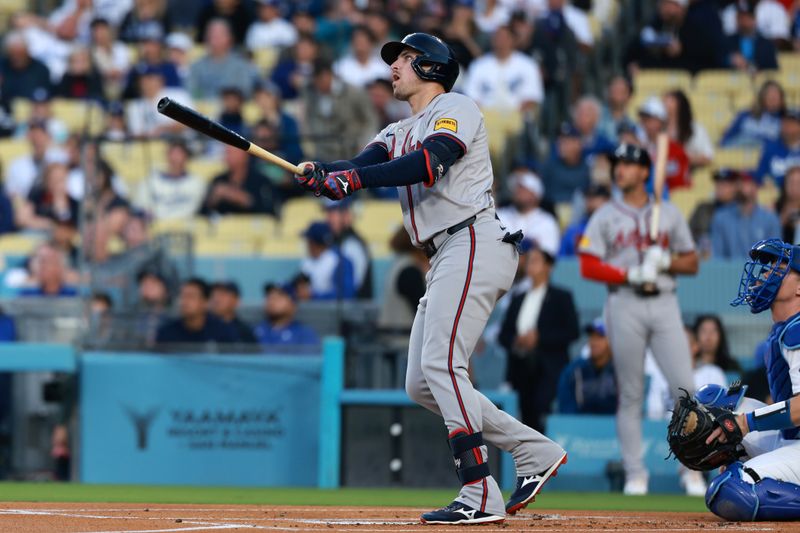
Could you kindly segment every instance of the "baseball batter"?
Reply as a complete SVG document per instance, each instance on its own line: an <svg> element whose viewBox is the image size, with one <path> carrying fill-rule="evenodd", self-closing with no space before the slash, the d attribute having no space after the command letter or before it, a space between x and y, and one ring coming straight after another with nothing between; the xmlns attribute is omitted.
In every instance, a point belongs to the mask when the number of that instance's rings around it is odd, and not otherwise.
<svg viewBox="0 0 800 533"><path fill-rule="evenodd" d="M768 339L770 350L764 357L770 392L774 403L768 406L749 398L743 398L746 387L727 391L708 385L698 390L697 397L702 403L734 410L737 414L734 420L741 434L746 457L745 462L735 461L711 482L706 493L706 504L712 512L727 520L800 520L800 400L797 396L800 392L800 248L777 239L757 242L750 250L750 261L746 262L739 286L739 293L732 305L748 305L754 314L770 309L774 324ZM724 442L728 435L718 426L705 441L711 453L716 439Z"/></svg>
<svg viewBox="0 0 800 533"><path fill-rule="evenodd" d="M391 68L394 97L409 103L414 116L386 127L362 152L350 161L305 163L306 173L296 178L303 187L337 200L365 187L398 187L405 227L415 245L424 249L432 265L426 277L426 292L419 303L410 338L406 390L413 400L444 418L457 473L462 485L459 495L449 506L421 515L422 522L438 524L472 524L496 522L526 506L567 457L562 447L500 410L472 386L468 374L469 359L497 300L511 285L519 256L516 247L522 235L505 233L496 217L491 191L493 179L486 132L481 114L475 103L463 95L449 93L458 75L458 64L448 46L429 34L415 33L384 45L380 55ZM513 454L517 469L517 488L507 503L489 471L485 441Z"/></svg>
<svg viewBox="0 0 800 533"><path fill-rule="evenodd" d="M676 295L675 275L697 273L698 259L688 225L677 208L668 202L662 206L657 242L650 242L650 226L652 202L646 190L646 183L650 173L651 161L645 148L629 144L622 144L615 150L613 172L615 183L622 193L622 200L611 200L591 216L579 247L581 272L584 277L608 284L608 295L605 305L605 317L619 391L617 414L617 427L626 477L624 492L631 495L647 494L648 488L648 474L643 461L641 425L644 396L644 367L645 351L649 346L675 397L681 387L691 392L694 388L689 348Z"/></svg>

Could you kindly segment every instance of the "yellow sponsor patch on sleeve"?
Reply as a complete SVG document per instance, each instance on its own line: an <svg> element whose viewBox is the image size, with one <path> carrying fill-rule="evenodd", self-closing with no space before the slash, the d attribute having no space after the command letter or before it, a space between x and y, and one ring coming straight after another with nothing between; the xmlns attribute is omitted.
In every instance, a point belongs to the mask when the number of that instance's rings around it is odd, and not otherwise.
<svg viewBox="0 0 800 533"><path fill-rule="evenodd" d="M590 243L588 236L584 235L580 239L578 247L580 249L584 249L589 247Z"/></svg>
<svg viewBox="0 0 800 533"><path fill-rule="evenodd" d="M455 133L457 132L458 124L455 119L447 118L442 118L435 121L434 127L434 131L445 129Z"/></svg>

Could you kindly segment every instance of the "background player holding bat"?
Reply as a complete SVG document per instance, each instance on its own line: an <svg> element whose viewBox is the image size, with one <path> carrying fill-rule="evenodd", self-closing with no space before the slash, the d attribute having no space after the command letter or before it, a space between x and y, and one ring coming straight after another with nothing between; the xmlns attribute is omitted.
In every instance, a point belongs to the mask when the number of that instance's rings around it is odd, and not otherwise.
<svg viewBox="0 0 800 533"><path fill-rule="evenodd" d="M694 390L690 354L675 290L675 275L694 274L698 271L698 259L688 225L675 205L660 201L664 180L664 157L656 169L654 183L655 197L648 196L646 184L651 172L651 158L644 148L630 144L620 144L613 154L613 179L623 198L610 201L591 216L579 247L581 272L584 277L608 284L608 294L604 312L619 391L617 415L617 427L626 477L624 493L634 495L646 494L648 490L648 474L643 462L641 423L644 398L644 366L645 350L649 347L668 382L674 398L678 396L679 388Z"/></svg>
<svg viewBox="0 0 800 533"><path fill-rule="evenodd" d="M511 287L518 260L517 245L522 235L506 233L496 218L492 193L493 176L483 118L476 104L465 96L449 92L458 75L458 64L448 46L433 36L417 33L383 46L381 56L391 67L394 97L409 102L414 116L386 127L362 152L349 161L308 163L298 182L306 189L338 201L364 187L398 187L405 227L415 245L426 251L431 263L425 296L420 300L410 337L406 388L410 398L443 417L462 488L454 502L447 507L421 515L423 523L466 524L497 522L527 505L567 457L561 447L502 411L472 387L467 371L470 357L497 299ZM485 441L513 454L518 472L517 489L506 504L488 469Z"/></svg>

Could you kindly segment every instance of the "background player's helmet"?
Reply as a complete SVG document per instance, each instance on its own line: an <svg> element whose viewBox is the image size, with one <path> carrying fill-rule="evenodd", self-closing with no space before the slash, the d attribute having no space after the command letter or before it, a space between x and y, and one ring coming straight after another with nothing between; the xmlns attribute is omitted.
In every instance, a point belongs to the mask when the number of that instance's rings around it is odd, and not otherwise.
<svg viewBox="0 0 800 533"><path fill-rule="evenodd" d="M612 164L623 162L633 163L650 168L652 164L650 156L647 150L643 147L628 143L621 143L614 151L611 157Z"/></svg>
<svg viewBox="0 0 800 533"><path fill-rule="evenodd" d="M449 93L459 75L459 65L450 47L437 37L424 33L413 33L406 36L400 41L393 41L385 43L381 50L381 57L389 66L394 62L405 47L409 47L417 51L421 54L412 61L412 68L420 79L440 83Z"/></svg>
<svg viewBox="0 0 800 533"><path fill-rule="evenodd" d="M731 302L731 306L749 305L752 313L759 313L769 308L779 289L783 279L788 273L790 269L800 272L800 246L795 246L778 239L770 239L757 242L749 252L750 260L745 263L739 285L738 297Z"/></svg>

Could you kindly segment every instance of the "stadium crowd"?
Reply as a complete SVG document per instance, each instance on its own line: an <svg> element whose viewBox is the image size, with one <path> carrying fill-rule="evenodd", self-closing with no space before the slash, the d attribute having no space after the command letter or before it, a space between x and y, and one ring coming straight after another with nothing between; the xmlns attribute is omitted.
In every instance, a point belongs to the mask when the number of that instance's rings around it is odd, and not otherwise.
<svg viewBox="0 0 800 533"><path fill-rule="evenodd" d="M800 212L800 81L792 71L794 50L800 49L800 2L789 0L426 0L60 0L51 10L2 12L6 25L0 59L0 155L4 144L24 147L1 161L0 233L42 237L23 265L8 269L2 283L21 297L69 297L91 293L94 340L114 337L116 325L103 317L118 309L136 314L127 336L148 347L174 343L316 346L322 333L297 319L298 304L352 300L383 302L376 321L391 346L401 345L424 287L426 261L400 229L389 244L395 256L380 297L373 293L373 242L356 232L352 203L320 204L319 218L302 230L306 253L291 281L264 279L262 320L255 324L240 316L240 288L233 279L207 280L182 274L157 241L159 223L242 215L271 216L279 222L285 209L301 195L290 174L233 148L214 144L155 111L163 96L208 112L226 126L292 162L345 159L358 152L383 126L410 115L407 105L393 100L389 70L377 54L382 43L417 30L435 33L451 46L463 69L455 87L481 106L490 136L499 216L511 229L525 232L527 251L494 339L508 351L508 383L520 392L522 417L533 427L542 428L554 403L565 413L614 413L616 392L611 353L602 321L578 315L568 289L549 288L549 278L561 258L574 256L590 215L619 194L612 183L610 154L622 140L654 153L658 133L669 132L667 193L685 211L702 259L741 259L755 240L776 236L795 243ZM701 316L690 329L698 383L725 381L725 372L736 371L719 317ZM554 293L530 332L517 331L522 297L542 287ZM668 388L654 363L647 413L663 418ZM102 290L103 280L126 275L133 287L131 298ZM354 202L380 202L397 198L394 190L373 191ZM570 362L571 347L583 330L588 337L583 356ZM141 145L148 160L144 165L115 146ZM15 340L13 324L2 323L2 339ZM197 162L211 163L212 172L196 173ZM724 83L699 87L714 75Z"/></svg>

